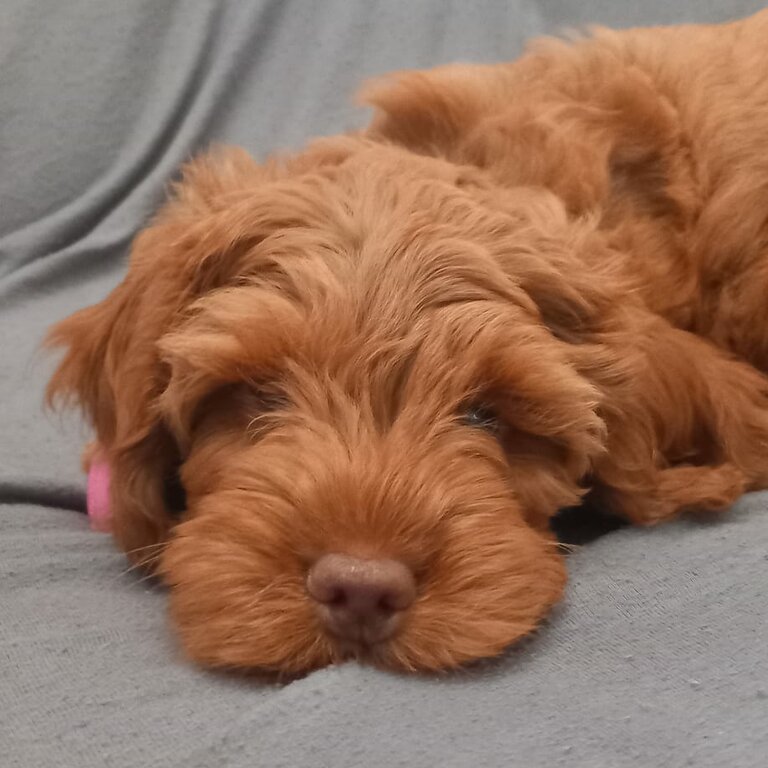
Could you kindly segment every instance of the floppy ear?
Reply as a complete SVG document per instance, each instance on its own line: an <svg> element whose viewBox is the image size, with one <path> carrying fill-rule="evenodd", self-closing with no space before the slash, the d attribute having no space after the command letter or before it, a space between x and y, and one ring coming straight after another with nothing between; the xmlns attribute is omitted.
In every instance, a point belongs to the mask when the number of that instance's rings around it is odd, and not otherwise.
<svg viewBox="0 0 768 768"><path fill-rule="evenodd" d="M533 300L542 322L556 338L565 358L598 394L598 414L606 426L605 451L595 453L587 482L613 511L639 523L655 523L689 510L723 510L746 490L764 487L768 477L768 377L693 333L679 329L647 306L629 279L616 267L630 257L610 247L591 221L567 221L561 206L545 193L539 202L532 193L509 233L497 222L487 246L497 262ZM529 219L527 227L520 225L523 214ZM510 205L495 199L502 209Z"/></svg>
<svg viewBox="0 0 768 768"><path fill-rule="evenodd" d="M47 388L48 403L77 402L95 429L97 449L111 468L110 501L112 530L119 545L138 561L148 560L153 553L150 549L142 549L165 539L170 525L165 499L166 482L171 478L179 459L175 444L154 410L154 404L164 385L164 373L155 355L154 342L167 320L164 305L158 304L147 317L148 301L160 299L146 280L133 276L115 289L107 299L64 320L52 329L47 340L48 345L66 347L67 351ZM137 243L135 254L145 253L146 239Z"/></svg>
<svg viewBox="0 0 768 768"><path fill-rule="evenodd" d="M506 240L502 226L495 226L493 240L487 244L497 261L528 295L565 359L596 393L597 414L605 425L604 451L591 451L592 466L583 480L612 511L640 524L658 523L686 511L726 510L745 490L766 487L768 474L768 377L748 364L735 359L705 339L676 327L646 306L632 286L614 267L628 256L611 249L589 222L565 222L561 211L541 205L543 220L537 224L535 206L527 230L518 226Z"/></svg>
<svg viewBox="0 0 768 768"><path fill-rule="evenodd" d="M258 166L244 153L228 149L199 159L187 166L172 198L149 227L138 235L133 245L127 277L104 301L80 311L56 325L48 335L47 346L64 347L66 351L47 388L48 403L79 404L95 429L97 446L111 466L110 501L113 533L118 543L136 562L150 562L159 553L152 545L165 541L173 521L167 496L182 456L157 404L170 379L170 370L161 357L159 340L180 323L185 308L197 297L241 273L248 252L270 228L269 213L248 221L243 215L248 198L271 174Z"/></svg>

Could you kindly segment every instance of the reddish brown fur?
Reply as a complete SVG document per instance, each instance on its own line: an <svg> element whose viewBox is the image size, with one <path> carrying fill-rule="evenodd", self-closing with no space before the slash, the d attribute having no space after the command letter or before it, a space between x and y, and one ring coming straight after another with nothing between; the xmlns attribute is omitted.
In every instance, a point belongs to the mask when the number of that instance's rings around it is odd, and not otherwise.
<svg viewBox="0 0 768 768"><path fill-rule="evenodd" d="M156 563L170 590L172 615L189 656L205 664L299 672L357 653L326 636L304 590L305 570L326 551L400 559L416 573L420 593L397 637L367 654L378 664L407 669L439 669L496 653L535 628L563 591L566 569L548 529L550 516L592 487L617 511L640 525L666 520L686 510L724 510L746 490L768 486L768 369L768 47L768 12L733 25L597 33L591 41L544 41L512 65L449 67L395 76L367 87L364 98L378 110L367 134L323 140L293 158L258 166L234 149L202 158L188 166L174 198L136 241L127 277L109 298L57 325L50 340L69 349L50 385L50 397L73 397L85 408L113 467L112 501L116 542L136 561ZM189 502L183 522L173 527L163 500L164 484L179 463ZM492 405L505 425L498 436L462 423L458 414L472 402Z"/></svg>

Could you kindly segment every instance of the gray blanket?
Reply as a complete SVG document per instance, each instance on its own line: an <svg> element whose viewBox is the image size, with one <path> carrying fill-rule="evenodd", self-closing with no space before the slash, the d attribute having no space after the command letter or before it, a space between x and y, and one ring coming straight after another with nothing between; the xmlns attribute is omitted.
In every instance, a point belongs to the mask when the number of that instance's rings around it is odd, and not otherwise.
<svg viewBox="0 0 768 768"><path fill-rule="evenodd" d="M321 671L285 686L198 671L180 659L166 626L163 592L129 571L106 537L87 529L78 454L87 432L76 418L43 415L40 399L52 363L35 352L46 326L76 308L99 299L121 278L128 241L152 211L179 162L210 142L239 143L260 156L274 148L296 147L307 137L357 126L366 118L349 104L356 82L370 74L455 60L491 61L516 56L526 38L565 26L595 22L619 26L686 21L717 21L750 13L764 4L756 1L484 0L199 0L3 0L0 39L0 766L28 768L276 766L407 766L732 767L765 766L768 760L768 672L764 635L768 620L768 495L752 495L716 524L681 522L653 531L623 529L570 555L571 582L566 601L539 635L501 659L455 675L428 678L390 675L352 664Z"/></svg>

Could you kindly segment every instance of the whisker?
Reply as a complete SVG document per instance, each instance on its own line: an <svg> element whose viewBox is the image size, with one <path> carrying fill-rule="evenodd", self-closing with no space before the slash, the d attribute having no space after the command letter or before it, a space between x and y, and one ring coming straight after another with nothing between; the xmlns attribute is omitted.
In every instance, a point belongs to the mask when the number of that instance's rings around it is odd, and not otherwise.
<svg viewBox="0 0 768 768"><path fill-rule="evenodd" d="M161 548L165 546L167 542L163 541L164 542L157 542L147 545L129 550L126 551L126 555L130 555L145 551L147 550Z"/></svg>
<svg viewBox="0 0 768 768"><path fill-rule="evenodd" d="M136 581L135 584L142 584L148 581L156 578L156 574L153 572L149 572L143 576Z"/></svg>
<svg viewBox="0 0 768 768"><path fill-rule="evenodd" d="M295 581L294 577L286 576L276 576L273 580L257 591L251 596L251 600L244 606L244 610L251 610L257 608L261 599L267 592L276 588L289 585Z"/></svg>
<svg viewBox="0 0 768 768"><path fill-rule="evenodd" d="M163 551L160 551L155 554L142 559L140 561L133 563L127 568L116 574L112 580L115 581L124 577L138 570L148 568L159 561ZM155 575L150 572L150 576Z"/></svg>

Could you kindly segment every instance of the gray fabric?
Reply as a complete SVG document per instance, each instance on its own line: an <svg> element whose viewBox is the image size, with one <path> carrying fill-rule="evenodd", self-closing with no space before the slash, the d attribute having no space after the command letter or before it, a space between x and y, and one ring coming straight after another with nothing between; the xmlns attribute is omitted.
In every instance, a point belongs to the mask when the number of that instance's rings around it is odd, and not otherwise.
<svg viewBox="0 0 768 768"><path fill-rule="evenodd" d="M621 530L571 555L568 599L538 636L502 660L444 678L407 678L350 665L319 672L285 686L201 672L179 658L165 623L162 592L129 572L107 538L87 531L78 455L86 433L75 417L45 416L39 404L51 363L35 352L46 326L74 309L101 298L122 275L126 245L159 200L164 184L181 160L210 141L239 143L258 154L359 124L363 118L348 99L361 77L391 69L450 61L511 59L529 36L585 21L620 25L723 20L759 9L761 2L671 2L451 0L166 2L159 0L4 0L0 29L0 574L0 765L23 768L156 765L161 766L525 766L763 766L768 752L768 680L763 632L767 623L768 495L751 495L718 524L679 523L653 531Z"/></svg>

